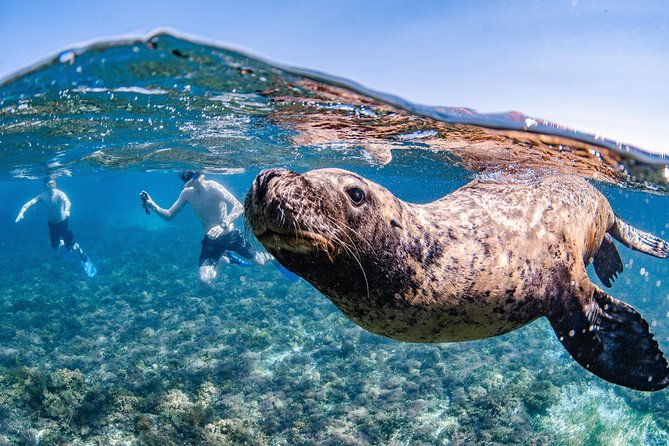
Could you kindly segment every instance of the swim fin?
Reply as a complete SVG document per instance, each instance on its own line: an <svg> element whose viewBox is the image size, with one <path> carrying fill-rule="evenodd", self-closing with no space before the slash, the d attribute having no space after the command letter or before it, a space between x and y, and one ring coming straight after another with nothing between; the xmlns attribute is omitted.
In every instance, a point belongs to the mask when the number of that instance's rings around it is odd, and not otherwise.
<svg viewBox="0 0 669 446"><path fill-rule="evenodd" d="M97 274L97 269L90 259L87 255L82 253L80 257L81 263L85 273L91 278L95 277Z"/></svg>
<svg viewBox="0 0 669 446"><path fill-rule="evenodd" d="M239 254L233 251L225 251L223 255L227 257L230 261L230 263L236 264L242 266L254 266L255 264L249 260L243 257Z"/></svg>
<svg viewBox="0 0 669 446"><path fill-rule="evenodd" d="M227 257L230 261L230 263L236 264L242 266L255 266L256 264L249 260L243 257L239 254L233 251L225 251L223 255ZM276 260L271 263L273 263L277 270L283 274L287 278L292 282L296 282L300 277L288 270Z"/></svg>
<svg viewBox="0 0 669 446"><path fill-rule="evenodd" d="M275 260L274 262L276 269L292 282L294 282L298 281L300 277L283 266L282 264Z"/></svg>

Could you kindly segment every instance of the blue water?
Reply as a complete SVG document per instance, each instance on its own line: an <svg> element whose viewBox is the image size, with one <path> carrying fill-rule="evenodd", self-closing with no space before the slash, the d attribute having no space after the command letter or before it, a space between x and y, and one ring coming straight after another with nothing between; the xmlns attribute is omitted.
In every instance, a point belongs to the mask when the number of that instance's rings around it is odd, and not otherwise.
<svg viewBox="0 0 669 446"><path fill-rule="evenodd" d="M400 343L370 334L352 323L305 281L292 282L273 267L222 266L214 289L199 285L196 268L203 231L189 206L170 223L143 212L138 194L146 189L163 208L174 202L182 185L175 172L184 167L203 168L242 201L255 175L265 167L283 166L297 170L333 166L351 169L387 187L403 200L428 203L480 175L547 170L575 172L595 181L620 216L639 228L669 239L666 163L635 148L625 148L547 124L536 127L517 115L487 116L454 109L428 109L337 81L289 71L224 49L162 36L150 42L125 42L75 51L0 84L0 431L0 444L232 444L275 445L367 444L664 445L669 441L669 404L666 391L649 394L612 385L588 373L569 357L544 319L498 338L465 343L424 345ZM609 292L637 308L649 323L662 349L669 352L669 263L619 247L626 270ZM41 175L57 174L58 185L72 200L71 226L77 240L99 269L92 281L84 274L77 257L50 249L45 211L36 205L18 225L13 222L22 204L43 191Z"/></svg>

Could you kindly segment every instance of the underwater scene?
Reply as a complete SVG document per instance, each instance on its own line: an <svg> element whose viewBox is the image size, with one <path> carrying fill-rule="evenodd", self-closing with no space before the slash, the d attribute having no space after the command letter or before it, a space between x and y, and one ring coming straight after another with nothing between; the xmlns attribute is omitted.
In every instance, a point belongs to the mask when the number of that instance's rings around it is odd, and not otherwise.
<svg viewBox="0 0 669 446"><path fill-rule="evenodd" d="M669 265L667 245L649 235L669 240L668 158L515 112L485 115L466 108L425 107L324 74L284 67L229 49L159 33L142 40L105 42L58 54L52 59L0 83L0 445L668 445L669 415L665 352L669 351ZM546 176L566 174L584 178L604 196L617 216L629 224L598 239L586 275L600 289L637 310L607 314L582 332L599 330L624 352L604 357L614 372L602 371L570 349L551 310L518 322L515 328L461 342L436 342L385 332L365 318L379 309L370 304L360 317L311 273L284 259L282 248L261 238L249 207L272 178L258 174L274 167L301 173L324 168L344 169L380 185L404 202L428 204L470 183L533 185ZM206 239L195 202L185 205L179 215L163 215L197 180L219 182L246 210L235 222L222 222L222 231L234 225L249 256L220 251L212 263L202 259ZM383 248L366 260L353 242L342 243L366 275L362 283L356 267L341 272L327 245L323 250L332 266L319 274L350 277L362 299L375 295L374 286L393 288L392 274L375 282L371 265L389 256ZM646 376L651 388L626 379L638 360L666 376ZM572 215L567 208L562 215L575 225L592 214ZM603 262L598 243L620 255L620 266L612 253ZM309 252L305 239L280 242ZM214 280L202 280L202 266L215 270ZM347 189L354 206L362 203L357 189ZM196 171L194 178L179 178L184 171ZM374 236L360 243L383 245ZM327 233L308 236L320 243ZM406 219L392 225L407 230ZM526 246L508 246L509 250L526 251ZM659 351L645 359L645 350Z"/></svg>

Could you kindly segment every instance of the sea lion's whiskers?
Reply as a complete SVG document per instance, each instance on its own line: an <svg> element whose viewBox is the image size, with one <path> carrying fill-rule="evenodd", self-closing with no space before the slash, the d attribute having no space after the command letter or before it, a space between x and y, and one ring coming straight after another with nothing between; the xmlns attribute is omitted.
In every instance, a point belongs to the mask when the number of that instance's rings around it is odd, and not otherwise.
<svg viewBox="0 0 669 446"><path fill-rule="evenodd" d="M325 218L329 220L327 221L334 226L351 241L351 245L355 246L354 242L351 236L348 232L350 232L358 236L358 239L366 243L370 249L374 249L372 245L364 236L363 238L360 233L350 226L346 224L343 225L338 222L334 220L334 218L330 216L324 215Z"/></svg>
<svg viewBox="0 0 669 446"><path fill-rule="evenodd" d="M283 227L285 223L286 219L285 212L281 205L280 203L277 208L280 214L279 223L280 223L280 227Z"/></svg>
<svg viewBox="0 0 669 446"><path fill-rule="evenodd" d="M353 252L358 250L350 236L341 230L341 226L335 221L329 222L340 232L345 234L351 241L350 244L341 239L334 229L326 227L328 234L320 233L322 235L329 235L333 245L337 245L349 253L358 265L363 275L365 282L367 299L369 299L370 295L368 278L361 261L359 252Z"/></svg>
<svg viewBox="0 0 669 446"><path fill-rule="evenodd" d="M327 228L329 234L332 241L333 247L339 246L351 255L358 265L363 275L365 281L367 298L369 299L370 294L369 289L369 284L368 280L367 275L360 259L360 254L356 245L350 242L350 244L341 239L334 229ZM332 223L335 228L342 232L338 223L333 221ZM352 242L351 237L346 234L351 242ZM321 233L321 235L327 235L322 233ZM354 250L359 252L354 252Z"/></svg>
<svg viewBox="0 0 669 446"><path fill-rule="evenodd" d="M300 238L300 229L297 222L294 220L292 220L293 230L295 236L295 240L298 241Z"/></svg>
<svg viewBox="0 0 669 446"><path fill-rule="evenodd" d="M333 255L336 254L336 246L334 237L337 236L333 233L329 234L325 232L323 227L319 225L316 225L313 216L310 215L305 223L305 227L307 231L322 237L317 246L323 250L331 261L335 261ZM327 237L328 234L331 237ZM327 226L325 229L328 230Z"/></svg>
<svg viewBox="0 0 669 446"><path fill-rule="evenodd" d="M323 215L333 227L338 230L337 234L334 229L330 229L330 234L333 242L338 242L342 248L350 254L358 264L362 272L365 279L367 290L367 295L369 298L369 287L366 274L360 260L361 255L357 246L351 236L347 233L346 229L357 234L359 239L363 240L369 244L369 242L367 241L356 232L348 225L343 225L345 229L336 221L331 216ZM339 237L338 233L345 235L351 243L347 243Z"/></svg>
<svg viewBox="0 0 669 446"><path fill-rule="evenodd" d="M329 239L331 240L331 244L330 242L331 247L332 255L336 254L336 248L339 246L345 249L349 246L342 240L338 237L334 231L332 231L327 234L320 234L323 235L330 235Z"/></svg>
<svg viewBox="0 0 669 446"><path fill-rule="evenodd" d="M355 250L359 256L360 253L352 238L346 232L342 230L341 226L336 222L332 221L331 224L334 228L327 228L332 239L337 242L343 247L348 247L351 251ZM345 242L338 234L342 234L348 238L349 242Z"/></svg>
<svg viewBox="0 0 669 446"><path fill-rule="evenodd" d="M365 281L366 291L366 295L368 301L370 298L370 292L368 278L363 266L358 256L349 248L344 244L342 246L354 259L360 268L361 271L363 275L363 277Z"/></svg>
<svg viewBox="0 0 669 446"><path fill-rule="evenodd" d="M294 228L295 240L298 241L301 239L299 234L302 234L304 230L300 224L299 221L293 218L292 223ZM304 238L303 236L302 239Z"/></svg>

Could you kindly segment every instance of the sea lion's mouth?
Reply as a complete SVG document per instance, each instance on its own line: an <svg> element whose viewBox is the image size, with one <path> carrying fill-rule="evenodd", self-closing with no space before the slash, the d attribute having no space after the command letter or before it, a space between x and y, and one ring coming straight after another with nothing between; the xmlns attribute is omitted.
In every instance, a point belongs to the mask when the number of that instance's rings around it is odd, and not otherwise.
<svg viewBox="0 0 669 446"><path fill-rule="evenodd" d="M245 203L245 211L247 219L258 241L272 254L280 258L283 253L310 255L322 250L330 259L337 252L336 231L327 224L332 218L325 216L329 208L322 203L331 201L321 197L322 193L301 175L284 169L269 169L258 174L247 196Z"/></svg>
<svg viewBox="0 0 669 446"><path fill-rule="evenodd" d="M288 233L278 232L268 229L264 233L255 235L259 240L268 250L285 250L296 253L310 253L320 249L327 252L331 244L327 238L315 232L301 230Z"/></svg>

